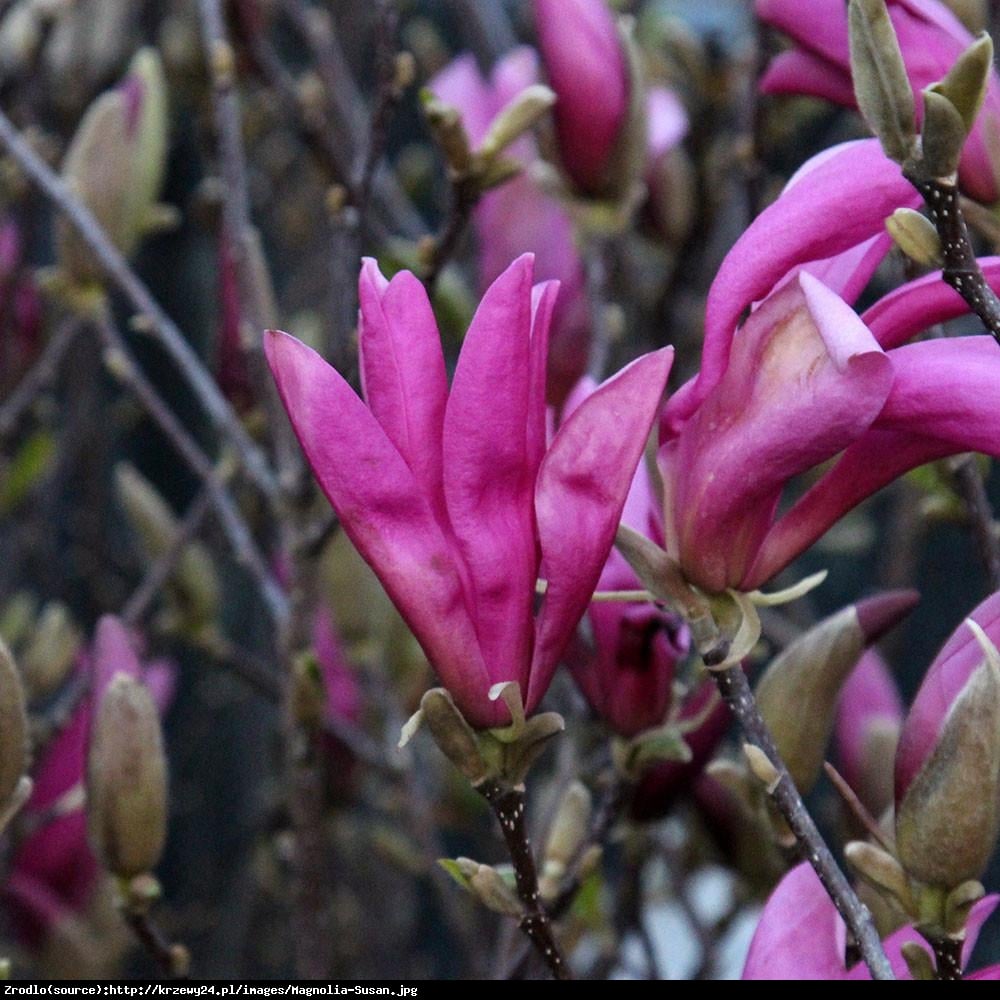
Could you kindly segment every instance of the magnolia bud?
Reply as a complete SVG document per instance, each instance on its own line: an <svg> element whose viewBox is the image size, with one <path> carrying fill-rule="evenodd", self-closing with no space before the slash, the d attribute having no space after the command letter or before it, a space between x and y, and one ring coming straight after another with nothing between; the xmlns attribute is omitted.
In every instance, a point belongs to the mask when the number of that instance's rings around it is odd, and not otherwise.
<svg viewBox="0 0 1000 1000"><path fill-rule="evenodd" d="M465 857L454 859L444 859L439 862L449 874L489 909L503 915L519 918L523 915L523 907L513 889L496 869Z"/></svg>
<svg viewBox="0 0 1000 1000"><path fill-rule="evenodd" d="M167 768L157 708L143 683L120 671L111 680L98 703L88 749L87 772L87 821L89 837L95 852L107 869L118 877L129 878L151 871L158 862L165 842L167 818Z"/></svg>
<svg viewBox="0 0 1000 1000"><path fill-rule="evenodd" d="M0 640L0 809L10 801L27 770L29 757L28 728L24 695L18 670L5 644Z"/></svg>
<svg viewBox="0 0 1000 1000"><path fill-rule="evenodd" d="M858 107L869 126L880 141L887 156L898 162L906 160L913 152L916 133L913 95L897 37L883 0L851 0L849 7L849 35L851 72Z"/></svg>
<svg viewBox="0 0 1000 1000"><path fill-rule="evenodd" d="M913 911L913 902L906 874L899 862L888 852L873 844L861 841L851 841L844 849L845 857L852 867L872 885L879 890L886 893L908 912Z"/></svg>
<svg viewBox="0 0 1000 1000"><path fill-rule="evenodd" d="M421 96L423 111L432 135L444 154L450 170L455 174L460 176L466 174L472 165L472 155L470 142L458 110L435 97L430 91L424 91Z"/></svg>
<svg viewBox="0 0 1000 1000"><path fill-rule="evenodd" d="M1000 659L993 645L953 701L931 751L898 800L896 814L896 840L898 857L909 874L927 885L951 888L980 877L993 850L1000 827ZM988 643L980 629L978 638ZM910 726L914 711L905 725Z"/></svg>
<svg viewBox="0 0 1000 1000"><path fill-rule="evenodd" d="M902 591L876 596L849 607L819 623L788 646L768 667L756 688L756 697L762 714L773 734L778 750L799 790L805 792L811 788L820 772L833 725L840 689L858 661L866 645L874 641L912 608L917 598L913 592Z"/></svg>
<svg viewBox="0 0 1000 1000"><path fill-rule="evenodd" d="M940 267L942 258L940 238L933 224L923 214L908 208L900 208L885 220L886 228L895 243L904 254L917 263L927 267Z"/></svg>
<svg viewBox="0 0 1000 1000"><path fill-rule="evenodd" d="M494 118L477 150L478 154L485 158L490 158L501 152L532 127L546 114L556 101L556 94L549 88L538 83L527 87L515 96Z"/></svg>
<svg viewBox="0 0 1000 1000"><path fill-rule="evenodd" d="M63 162L63 177L124 255L130 255L153 220L155 199L162 185L167 149L167 122L166 89L159 57L153 49L144 49L136 55L120 87L101 95L86 112ZM68 221L60 220L57 233L58 254L61 267L76 281L89 284L102 276L92 252Z"/></svg>
<svg viewBox="0 0 1000 1000"><path fill-rule="evenodd" d="M81 647L82 636L65 605L59 602L50 602L43 608L29 642L20 656L20 661L26 684L32 697L44 697L56 689L66 677Z"/></svg>
<svg viewBox="0 0 1000 1000"><path fill-rule="evenodd" d="M592 798L590 792L582 782L573 781L563 796L550 829L545 849L540 886L543 897L551 899L558 893L558 885L588 837L592 807Z"/></svg>
<svg viewBox="0 0 1000 1000"><path fill-rule="evenodd" d="M948 100L961 116L966 133L971 131L985 98L993 65L993 41L984 31L959 57L943 80L932 85L931 89Z"/></svg>
<svg viewBox="0 0 1000 1000"><path fill-rule="evenodd" d="M949 99L931 89L923 91L924 113L922 132L922 160L925 171L934 178L949 178L956 173L967 134L962 115Z"/></svg>
<svg viewBox="0 0 1000 1000"><path fill-rule="evenodd" d="M178 520L169 506L152 485L130 464L122 462L115 469L116 491L130 525L136 534L146 557L153 562L167 555L173 547L179 530ZM171 593L177 602L186 621L190 624L199 624L215 619L220 599L218 578L213 561L204 546L195 540L184 546L171 579Z"/></svg>

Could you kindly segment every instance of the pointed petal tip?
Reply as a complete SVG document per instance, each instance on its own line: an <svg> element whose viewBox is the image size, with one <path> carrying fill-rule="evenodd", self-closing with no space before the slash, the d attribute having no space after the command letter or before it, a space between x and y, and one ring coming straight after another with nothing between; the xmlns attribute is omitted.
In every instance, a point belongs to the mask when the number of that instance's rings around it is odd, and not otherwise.
<svg viewBox="0 0 1000 1000"><path fill-rule="evenodd" d="M859 624L864 635L865 643L870 644L876 641L897 624L919 603L920 595L916 590L908 589L883 593L859 601L855 606Z"/></svg>

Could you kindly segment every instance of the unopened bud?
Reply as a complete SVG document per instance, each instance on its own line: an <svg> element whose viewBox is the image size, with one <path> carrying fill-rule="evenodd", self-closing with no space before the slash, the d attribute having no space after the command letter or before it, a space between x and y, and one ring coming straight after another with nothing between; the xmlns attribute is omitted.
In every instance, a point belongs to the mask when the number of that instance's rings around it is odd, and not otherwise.
<svg viewBox="0 0 1000 1000"><path fill-rule="evenodd" d="M0 640L0 810L4 807L15 793L28 768L29 755L28 728L24 695L19 674L12 657L5 644Z"/></svg>
<svg viewBox="0 0 1000 1000"><path fill-rule="evenodd" d="M897 621L912 607L916 599L912 592L897 592L878 596L849 607L819 623L788 646L768 667L756 688L756 697L762 714L773 734L778 749L798 790L808 792L819 775L834 721L840 689L857 663L866 645Z"/></svg>
<svg viewBox="0 0 1000 1000"><path fill-rule="evenodd" d="M154 49L144 49L136 55L120 87L101 95L86 112L63 162L63 177L122 253L129 256L149 227L155 200L162 185L167 149L166 87L159 58ZM69 221L59 220L57 238L60 266L76 281L88 284L102 276L92 253Z"/></svg>
<svg viewBox="0 0 1000 1000"><path fill-rule="evenodd" d="M563 795L550 830L546 845L540 885L543 897L553 898L557 892L559 883L566 873L588 836L592 809L592 796L583 782L574 781Z"/></svg>
<svg viewBox="0 0 1000 1000"><path fill-rule="evenodd" d="M95 852L107 869L118 877L129 878L151 871L160 859L166 836L167 812L167 766L157 709L147 689L133 677L119 672L111 681L98 704L88 750L87 783L87 821L89 837Z"/></svg>
<svg viewBox="0 0 1000 1000"><path fill-rule="evenodd" d="M1000 657L975 621L966 622L984 645L985 660L970 677L952 704L931 753L903 793L896 812L896 840L898 857L909 874L927 885L949 888L980 878L995 845L1000 825Z"/></svg>
<svg viewBox="0 0 1000 1000"><path fill-rule="evenodd" d="M947 97L931 89L923 91L924 117L922 128L922 160L925 171L933 178L948 179L956 173L967 134L962 115Z"/></svg>
<svg viewBox="0 0 1000 1000"><path fill-rule="evenodd" d="M781 774L764 751L754 744L744 743L742 748L744 756L752 773L765 787L769 795L773 794L781 780Z"/></svg>
<svg viewBox="0 0 1000 1000"><path fill-rule="evenodd" d="M493 867L479 864L474 872L467 876L471 890L488 909L507 916L520 917L523 911L523 907L512 889L499 873Z"/></svg>
<svg viewBox="0 0 1000 1000"><path fill-rule="evenodd" d="M472 165L472 155L470 143L460 113L456 108L441 101L428 91L422 94L423 111L434 140L441 149L452 172L458 175L465 175Z"/></svg>
<svg viewBox="0 0 1000 1000"><path fill-rule="evenodd" d="M845 856L850 865L875 888L888 894L908 912L913 912L913 902L906 873L895 857L876 845L862 841L851 841L844 849Z"/></svg>
<svg viewBox="0 0 1000 1000"><path fill-rule="evenodd" d="M540 84L534 84L521 91L498 113L491 123L477 151L484 158L492 157L501 152L538 122L556 102L556 95L550 88Z"/></svg>
<svg viewBox="0 0 1000 1000"><path fill-rule="evenodd" d="M848 13L851 73L858 107L869 126L880 141L887 156L898 162L906 160L913 152L916 133L913 95L897 37L887 10L884 0L851 0Z"/></svg>
<svg viewBox="0 0 1000 1000"><path fill-rule="evenodd" d="M978 37L958 58L944 79L932 85L931 89L948 100L961 116L966 134L971 131L984 101L993 67L993 43L990 35L983 31Z"/></svg>
<svg viewBox="0 0 1000 1000"><path fill-rule="evenodd" d="M59 602L49 602L42 610L30 640L20 656L21 665L26 684L32 697L45 697L61 685L73 664L82 644L82 635L75 624L67 607Z"/></svg>
<svg viewBox="0 0 1000 1000"><path fill-rule="evenodd" d="M940 238L933 224L923 214L908 208L899 208L885 220L886 228L895 243L904 254L917 263L927 267L940 267L942 258Z"/></svg>

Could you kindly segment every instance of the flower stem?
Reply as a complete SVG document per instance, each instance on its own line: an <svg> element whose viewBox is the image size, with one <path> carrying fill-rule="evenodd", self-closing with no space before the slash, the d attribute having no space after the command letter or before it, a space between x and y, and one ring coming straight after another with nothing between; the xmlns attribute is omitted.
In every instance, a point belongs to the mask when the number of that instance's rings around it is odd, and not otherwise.
<svg viewBox="0 0 1000 1000"><path fill-rule="evenodd" d="M723 670L711 670L723 698L740 724L746 739L765 753L780 777L770 795L794 835L802 853L812 867L855 938L863 959L875 980L891 980L895 977L868 909L860 900L840 868L818 830L790 776L756 703L748 681L741 667L736 666Z"/></svg>
<svg viewBox="0 0 1000 1000"><path fill-rule="evenodd" d="M497 818L513 864L517 893L524 907L524 913L520 921L520 928L544 960L555 978L561 980L573 979L572 974L553 935L551 922L540 900L537 873L525 822L525 798L523 789L510 789L493 780L487 780L476 788L490 805Z"/></svg>
<svg viewBox="0 0 1000 1000"><path fill-rule="evenodd" d="M942 981L962 981L962 963L963 940L948 936L926 936L935 956L936 979Z"/></svg>

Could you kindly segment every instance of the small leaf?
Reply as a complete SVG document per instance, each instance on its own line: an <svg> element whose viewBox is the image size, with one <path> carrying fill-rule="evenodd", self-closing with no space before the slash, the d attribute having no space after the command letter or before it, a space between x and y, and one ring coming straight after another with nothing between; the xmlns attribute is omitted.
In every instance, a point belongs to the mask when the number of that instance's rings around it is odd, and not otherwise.
<svg viewBox="0 0 1000 1000"><path fill-rule="evenodd" d="M924 106L924 118L922 130L922 153L924 169L933 178L949 178L956 173L967 134L962 115L947 97L929 88L923 92Z"/></svg>
<svg viewBox="0 0 1000 1000"><path fill-rule="evenodd" d="M947 98L961 115L967 133L971 131L986 94L993 65L993 41L984 31L959 57L944 79L930 87L933 91Z"/></svg>

